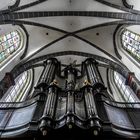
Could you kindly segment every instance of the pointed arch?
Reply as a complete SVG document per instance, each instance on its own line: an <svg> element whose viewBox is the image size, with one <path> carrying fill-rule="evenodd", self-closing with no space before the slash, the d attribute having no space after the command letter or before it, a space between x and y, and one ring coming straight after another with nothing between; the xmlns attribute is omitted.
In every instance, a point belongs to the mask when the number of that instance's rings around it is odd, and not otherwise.
<svg viewBox="0 0 140 140"><path fill-rule="evenodd" d="M121 34L121 41L123 49L128 53L136 60L140 63L140 35L125 28L124 28Z"/></svg>
<svg viewBox="0 0 140 140"><path fill-rule="evenodd" d="M29 91L33 81L33 75L34 77L33 70L31 69L29 70L28 70L20 74L14 81L15 81L15 85L11 86L6 93L5 93L0 101L3 102L21 102L26 100L28 96Z"/></svg>
<svg viewBox="0 0 140 140"><path fill-rule="evenodd" d="M14 64L17 61L21 60L19 59L26 49L27 36L24 30L19 26L15 27L12 28L14 29L7 30L5 34L0 35L0 69L3 70L7 65L8 64L13 62Z"/></svg>

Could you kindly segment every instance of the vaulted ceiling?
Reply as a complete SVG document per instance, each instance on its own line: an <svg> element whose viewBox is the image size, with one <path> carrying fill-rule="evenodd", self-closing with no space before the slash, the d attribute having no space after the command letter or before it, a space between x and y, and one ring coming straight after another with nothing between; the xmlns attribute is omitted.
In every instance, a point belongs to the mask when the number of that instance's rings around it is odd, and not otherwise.
<svg viewBox="0 0 140 140"><path fill-rule="evenodd" d="M71 52L69 55L68 51L84 52L104 57L117 63L124 63L117 54L116 49L114 45L114 35L119 24L120 25L128 26L133 25L138 25L140 24L140 13L138 10L140 9L139 0L133 0L133 2L130 0L2 0L0 6L0 34L6 33L12 30L19 29L23 30L25 33L25 40L26 48L23 54L15 59L10 66L5 69L1 70L0 78L3 78L5 72L11 71L17 64L26 62L35 58L52 53L58 52L62 52L67 51L67 55L62 57L60 56L58 57L62 62L67 64L72 62L76 59L78 63L85 58L80 56L73 56ZM138 26L137 27L138 31L139 30Z"/></svg>

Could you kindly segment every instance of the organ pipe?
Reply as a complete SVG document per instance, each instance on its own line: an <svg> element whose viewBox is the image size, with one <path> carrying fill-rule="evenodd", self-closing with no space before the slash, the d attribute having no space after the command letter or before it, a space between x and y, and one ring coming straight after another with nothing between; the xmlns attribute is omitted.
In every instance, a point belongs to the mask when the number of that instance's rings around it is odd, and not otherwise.
<svg viewBox="0 0 140 140"><path fill-rule="evenodd" d="M46 131L46 127L49 125L52 125L52 121L54 117L55 113L56 105L57 101L58 89L56 80L53 80L52 84L51 82L49 89L48 87L48 91L45 92L47 92L46 95L47 93L47 98L46 102L45 107L42 118L41 117L40 130L42 131L43 135L46 135L47 129Z"/></svg>
<svg viewBox="0 0 140 140"><path fill-rule="evenodd" d="M67 122L69 128L72 128L72 124L70 123L74 122L74 117L71 115L74 114L75 110L74 94L75 85L76 81L76 78L75 78L77 74L76 69L72 68L73 67L69 67L65 70L65 74L67 77L66 87L67 95L67 105L66 109L67 119L66 123Z"/></svg>
<svg viewBox="0 0 140 140"><path fill-rule="evenodd" d="M90 126L95 128L94 130L95 132L95 129L97 134L100 130L100 123L98 119L98 115L96 107L96 103L95 102L92 88L88 81L83 83L86 85L83 87L83 88L85 103L86 107L87 117L90 121Z"/></svg>
<svg viewBox="0 0 140 140"><path fill-rule="evenodd" d="M45 67L38 82L38 87L41 87L39 86L43 87L44 85L47 86L51 83L54 77L56 69L58 63L57 59L53 58L49 59L48 60L44 62L45 66Z"/></svg>
<svg viewBox="0 0 140 140"><path fill-rule="evenodd" d="M38 97L27 101L27 102L16 103L2 102L0 104L1 113L0 116L1 138L17 138L28 137L41 138L39 131L45 136L50 130L54 133L55 132L62 133L66 130L65 127L68 126L71 130L75 125L74 131L77 130L77 127L85 131L80 131L88 134L92 132L96 137L100 132L101 136L106 137L110 132L110 136L115 135L115 138L129 138L138 139L140 135L139 129L140 127L139 120L140 114L138 111L140 110L139 105L139 101L130 106L126 108L126 103L117 102L113 101L103 84L97 65L96 61L93 59L88 59L82 63L82 67L81 71L80 69L81 64L75 65L74 63L70 65L66 66L65 64L60 65L56 59L49 59L43 63L45 66L35 91L37 90ZM134 78L131 72L126 82L129 86L133 86ZM7 96L7 100L11 97L14 92L10 92L11 94ZM19 117L24 114L20 120L19 121ZM6 79L10 80L11 76ZM47 139L48 137L44 137Z"/></svg>
<svg viewBox="0 0 140 140"><path fill-rule="evenodd" d="M90 82L92 86L95 86L100 87L98 86L103 87L104 87L103 82L97 67L96 64L97 66L97 62L93 59L87 59L84 63L85 68L89 81Z"/></svg>
<svg viewBox="0 0 140 140"><path fill-rule="evenodd" d="M53 86L49 88L49 92L47 94L47 99L45 107L44 114L50 117L51 118L53 118L54 114L55 107L56 103L57 95L57 87Z"/></svg>
<svg viewBox="0 0 140 140"><path fill-rule="evenodd" d="M51 59L46 61L46 66L40 78L39 83L43 83L40 87L43 87L43 91L46 95L45 105L43 114L40 120L40 124L39 127L43 135L47 135L47 128L52 126L55 122L52 121L55 119L57 105L58 97L61 97L61 92L58 96L58 90L59 88L56 80L53 80L53 82L52 82L52 78L54 78L56 73L55 72L57 62L55 59ZM84 93L83 99L85 103L86 117L88 121L90 127L95 128L92 130L95 130L95 136L100 130L100 124L96 108L96 104L94 99L93 90L94 85L101 83L102 85L102 80L99 73L97 68L96 67L96 63L95 61L91 59L87 59L84 63L83 68L84 72L85 70L87 71L83 73L88 79L90 79L85 81L83 86L80 90ZM72 128L76 120L75 119L75 108L75 101L76 103L75 97L76 99L75 94L76 88L75 88L77 81L78 76L77 75L77 69L72 66L73 65L68 65L64 70L64 78L61 80L65 80L65 88L64 90L66 98L66 105L65 120L65 124L70 128ZM46 88L44 88L44 83Z"/></svg>

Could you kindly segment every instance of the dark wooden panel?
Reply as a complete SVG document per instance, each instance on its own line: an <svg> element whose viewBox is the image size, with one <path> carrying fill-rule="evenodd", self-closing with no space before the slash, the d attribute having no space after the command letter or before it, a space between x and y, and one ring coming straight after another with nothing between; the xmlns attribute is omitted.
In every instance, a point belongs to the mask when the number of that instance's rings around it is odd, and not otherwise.
<svg viewBox="0 0 140 140"><path fill-rule="evenodd" d="M139 109L131 108L133 109L128 109L127 111L129 116L131 119L131 120L133 123L135 127L135 128L140 129L140 109Z"/></svg>

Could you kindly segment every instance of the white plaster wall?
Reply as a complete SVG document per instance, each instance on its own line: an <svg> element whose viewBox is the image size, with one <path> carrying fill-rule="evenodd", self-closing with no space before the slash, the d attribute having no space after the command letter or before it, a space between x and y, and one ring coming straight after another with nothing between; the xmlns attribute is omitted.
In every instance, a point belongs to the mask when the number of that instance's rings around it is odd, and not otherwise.
<svg viewBox="0 0 140 140"><path fill-rule="evenodd" d="M123 11L107 6L100 3L96 1L92 0L71 0L71 3L70 0L49 0L33 7L27 8L29 9L21 10L22 11L37 11L35 10L42 11L61 11L65 10L67 11L71 10L76 11L107 11L112 12L110 11L119 12L123 12ZM26 1L28 0L24 0Z"/></svg>
<svg viewBox="0 0 140 140"><path fill-rule="evenodd" d="M105 0L107 1L114 4L119 5L124 7L122 1L123 0Z"/></svg>
<svg viewBox="0 0 140 140"><path fill-rule="evenodd" d="M15 66L20 62L20 58L22 55L24 51L26 43L26 38L27 40L26 35L22 29L18 26L11 26L10 24L9 28L6 29L6 27L9 25L4 26L6 25L3 25L2 32L0 32L1 36L2 35L4 30L5 30L7 34L9 30L9 32L14 30L18 30L22 33L21 34L24 38L22 41L21 45L23 45L22 48L22 50L18 53L12 54L14 55L13 57L6 60L1 63L0 68L0 80L4 77L6 72L10 72L14 67Z"/></svg>
<svg viewBox="0 0 140 140"><path fill-rule="evenodd" d="M135 6L133 8L133 9L138 10L140 10L140 0L127 0L128 4Z"/></svg>
<svg viewBox="0 0 140 140"><path fill-rule="evenodd" d="M43 28L32 26L27 26L29 25L25 26L29 34L29 46L27 52L27 57L31 55L31 54L35 52L42 47L54 40L62 36L64 34L55 31ZM45 34L48 33L48 35ZM45 53L47 53L46 51Z"/></svg>
<svg viewBox="0 0 140 140"><path fill-rule="evenodd" d="M66 31L71 32L76 31L80 29L86 28L91 26L95 26L96 25L110 22L119 21L118 19L105 18L91 17L78 17L74 16L76 17L68 16L69 17L64 16L66 17L45 17L25 19L26 20L32 22L43 24L54 27L65 30Z"/></svg>
<svg viewBox="0 0 140 140"><path fill-rule="evenodd" d="M30 3L33 2L38 1L36 0L20 0L20 2L19 6L22 6Z"/></svg>
<svg viewBox="0 0 140 140"><path fill-rule="evenodd" d="M66 51L78 51L85 52L97 55L100 55L109 59L112 59L109 57L108 56L97 49L93 47L92 47L86 43L80 40L73 37L68 37L52 45L46 49L42 51L33 57L33 58L41 56L47 54L55 52Z"/></svg>
<svg viewBox="0 0 140 140"><path fill-rule="evenodd" d="M107 82L107 72L106 74L107 69L103 67L98 67L100 73L105 86L106 87L108 87Z"/></svg>
<svg viewBox="0 0 140 140"><path fill-rule="evenodd" d="M17 26L15 26L10 24L6 24L4 25L0 25L0 36L5 34L9 33L9 32L17 29Z"/></svg>
<svg viewBox="0 0 140 140"><path fill-rule="evenodd" d="M16 0L1 0L0 3L0 10L4 10L8 9L8 6L10 6L14 4L15 4Z"/></svg>
<svg viewBox="0 0 140 140"><path fill-rule="evenodd" d="M59 61L63 64L67 65L73 63L75 60L76 62L76 64L81 64L85 59L86 61L86 57L76 56L72 55L68 55L66 56L60 56L56 57L58 60Z"/></svg>
<svg viewBox="0 0 140 140"><path fill-rule="evenodd" d="M140 36L140 25L132 25L134 26L130 26L126 27L127 29L133 31L135 33L139 34Z"/></svg>
<svg viewBox="0 0 140 140"><path fill-rule="evenodd" d="M93 43L98 46L102 49L104 50L113 56L117 58L114 50L113 38L113 34L115 30L116 26L117 25L112 25L110 26L106 26L98 28L93 29L91 30L80 33L78 34L82 37L87 39ZM99 35L95 34L98 33L99 33Z"/></svg>
<svg viewBox="0 0 140 140"><path fill-rule="evenodd" d="M36 86L37 86L38 81L40 77L43 70L43 67L38 67L34 68L34 79L33 84L34 82L34 87ZM30 94L29 93L29 98L32 98L33 92L34 94L34 89L35 88L33 88Z"/></svg>

